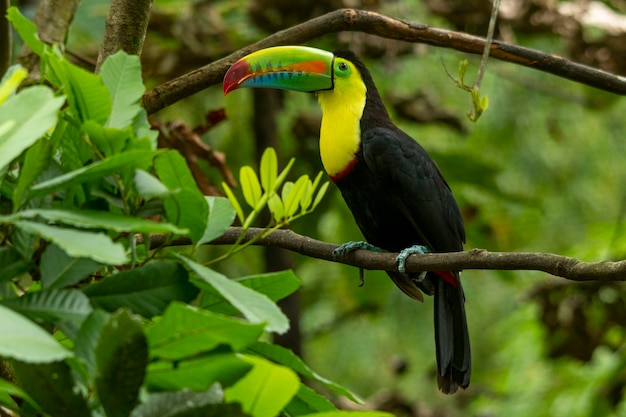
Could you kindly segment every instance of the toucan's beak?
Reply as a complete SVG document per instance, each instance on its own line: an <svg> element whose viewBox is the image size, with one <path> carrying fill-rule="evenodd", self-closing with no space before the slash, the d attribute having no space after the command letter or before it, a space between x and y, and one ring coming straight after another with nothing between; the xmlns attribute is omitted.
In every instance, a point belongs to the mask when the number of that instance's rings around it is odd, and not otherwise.
<svg viewBox="0 0 626 417"><path fill-rule="evenodd" d="M334 57L332 53L314 48L299 46L280 46L260 50L244 57L232 65L225 75L223 83L224 95L238 88L269 88L284 89L305 92L312 92L333 89L332 69Z"/></svg>

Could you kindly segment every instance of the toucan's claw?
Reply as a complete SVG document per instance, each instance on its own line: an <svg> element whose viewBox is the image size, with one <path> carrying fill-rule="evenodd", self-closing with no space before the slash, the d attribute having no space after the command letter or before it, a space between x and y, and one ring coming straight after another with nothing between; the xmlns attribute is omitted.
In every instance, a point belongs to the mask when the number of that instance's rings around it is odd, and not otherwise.
<svg viewBox="0 0 626 417"><path fill-rule="evenodd" d="M334 250L332 254L335 258L343 256L343 255L359 249L367 250L375 252L386 252L385 250L363 241L349 241L339 246Z"/></svg>
<svg viewBox="0 0 626 417"><path fill-rule="evenodd" d="M400 273L406 273L406 261L409 256L413 254L425 254L429 252L428 248L424 246L420 245L415 245L408 248L403 249L396 258L396 264ZM425 272L422 272L415 280L419 282L423 280L426 274Z"/></svg>

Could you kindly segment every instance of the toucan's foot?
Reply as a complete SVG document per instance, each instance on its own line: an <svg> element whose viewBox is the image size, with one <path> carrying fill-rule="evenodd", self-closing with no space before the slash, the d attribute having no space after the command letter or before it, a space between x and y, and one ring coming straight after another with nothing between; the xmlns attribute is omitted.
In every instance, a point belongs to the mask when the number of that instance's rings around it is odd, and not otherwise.
<svg viewBox="0 0 626 417"><path fill-rule="evenodd" d="M396 264L400 273L406 273L406 261L408 257L412 254L424 254L429 252L428 248L424 246L420 245L415 245L408 248L402 250L396 258ZM422 281L426 275L426 272L421 272L417 278L414 279L417 281Z"/></svg>
<svg viewBox="0 0 626 417"><path fill-rule="evenodd" d="M359 241L355 242L354 241L350 241L343 244L336 248L333 252L333 257L338 257L355 250L362 249L371 251L376 252L387 252L382 249L363 241Z"/></svg>

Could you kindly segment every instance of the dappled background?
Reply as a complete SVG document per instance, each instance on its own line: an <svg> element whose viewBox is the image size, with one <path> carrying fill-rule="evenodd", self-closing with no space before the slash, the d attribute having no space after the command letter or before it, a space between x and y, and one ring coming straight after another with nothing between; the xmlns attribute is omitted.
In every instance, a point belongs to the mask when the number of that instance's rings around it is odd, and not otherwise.
<svg viewBox="0 0 626 417"><path fill-rule="evenodd" d="M303 282L302 291L282 305L292 318L292 332L280 342L299 352L317 372L349 387L367 400L366 406L389 410L401 416L626 416L626 287L622 284L574 284L536 272L464 271L463 276L473 353L473 372L471 388L452 397L437 394L431 298L421 305L404 296L382 272L366 272L364 286L360 288L358 270L338 264L309 259L276 249L252 248L216 267L231 276L292 267ZM351 48L364 58L395 122L420 142L436 160L461 206L467 229L467 247L501 251L551 252L589 260L626 258L626 163L626 101L619 97L512 64L490 60L481 93L489 98L489 108L475 125L466 118L471 98L455 86L446 72L456 76L461 59L470 59L467 77L471 82L479 60L455 51L377 38L357 32L325 36L309 45L326 49ZM341 7L363 8L412 21L484 36L492 4L483 0L428 0L208 1L155 0L142 60L148 88L209 63L267 35ZM317 146L320 112L314 96L273 91L242 91L224 98L219 84L153 115L153 124L163 131L162 143L172 146L197 134L204 144L187 151L205 192L220 192L226 166L235 173L243 164L254 164L265 146L276 146L283 165L292 157L298 158L293 173L314 175L322 169ZM620 0L580 1L504 0L495 36L504 41L557 54L622 75L626 74L626 3ZM294 223L291 229L314 238L336 243L362 238L336 188L332 187L317 212ZM94 66L109 4L102 0L83 0L71 31L67 49L78 63ZM209 247L207 258L223 249ZM16 2L27 13L26 2Z"/></svg>

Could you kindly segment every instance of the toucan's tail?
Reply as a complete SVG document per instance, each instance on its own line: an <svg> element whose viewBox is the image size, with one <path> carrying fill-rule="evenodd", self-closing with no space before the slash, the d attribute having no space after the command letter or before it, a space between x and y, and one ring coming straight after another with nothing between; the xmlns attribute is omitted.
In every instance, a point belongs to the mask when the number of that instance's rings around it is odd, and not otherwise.
<svg viewBox="0 0 626 417"><path fill-rule="evenodd" d="M465 297L457 273L454 273L458 285L454 286L442 279L437 279L434 304L434 320L437 366L438 370L437 379L439 388L443 393L450 394L456 392L459 387L465 388L469 386L471 371L471 357L469 336L464 305Z"/></svg>

